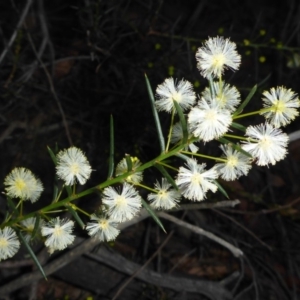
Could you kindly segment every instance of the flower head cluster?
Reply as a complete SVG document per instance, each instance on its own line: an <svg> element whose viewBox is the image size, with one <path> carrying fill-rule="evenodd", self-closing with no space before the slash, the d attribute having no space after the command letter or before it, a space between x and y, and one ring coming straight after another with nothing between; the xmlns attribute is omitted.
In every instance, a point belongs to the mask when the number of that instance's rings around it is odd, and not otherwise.
<svg viewBox="0 0 300 300"><path fill-rule="evenodd" d="M214 89L215 94L215 98L214 98L219 105L220 108L223 108L228 110L231 112L235 111L236 107L240 102L241 101L240 96L240 94L236 87L230 85L223 82L213 82L212 88ZM208 102L211 102L213 98L209 87L206 87L202 94L203 98L208 100Z"/></svg>
<svg viewBox="0 0 300 300"><path fill-rule="evenodd" d="M34 176L34 174L29 170L25 168L14 168L6 177L4 181L5 189L8 196L12 198L19 198L23 200L29 200L33 203L37 201L41 194L43 190L43 186L40 180Z"/></svg>
<svg viewBox="0 0 300 300"><path fill-rule="evenodd" d="M148 194L148 199L151 203L151 206L156 209L166 209L166 210L174 208L180 200L181 196L179 192L174 189L171 188L171 184L164 178L162 178L162 183L161 185L158 181L155 185L155 189L157 190L157 193L152 193Z"/></svg>
<svg viewBox="0 0 300 300"><path fill-rule="evenodd" d="M176 182L183 196L190 200L197 201L201 201L206 198L206 193L210 190L216 193L217 187L212 181L218 177L218 174L215 168L205 171L206 164L199 165L195 159L189 159L186 164L187 168L183 167L180 167Z"/></svg>
<svg viewBox="0 0 300 300"><path fill-rule="evenodd" d="M221 145L220 147L224 153L222 156L226 161L223 163L217 163L215 166L217 170L220 174L223 179L227 181L235 180L236 179L243 175L247 175L251 167L251 158L239 151L234 149L231 145Z"/></svg>
<svg viewBox="0 0 300 300"><path fill-rule="evenodd" d="M66 219L62 219L62 221L58 216L42 226L41 231L42 236L46 237L45 245L49 248L50 252L51 253L52 253L56 250L63 250L69 245L73 243L75 237L72 233L74 225L74 222L70 220Z"/></svg>
<svg viewBox="0 0 300 300"><path fill-rule="evenodd" d="M90 176L92 170L90 165L86 157L81 150L75 147L71 147L67 149L60 151L57 155L57 164L56 169L58 177L65 181L66 185L73 185L77 181L82 185L86 183L87 180Z"/></svg>
<svg viewBox="0 0 300 300"><path fill-rule="evenodd" d="M220 78L223 73L225 68L229 68L236 71L239 67L241 60L241 56L237 53L236 48L236 44L232 42L228 39L224 39L223 37L216 37L214 38L209 38L205 43L203 47L199 48L196 53L197 65L201 73L205 78L216 77Z"/></svg>
<svg viewBox="0 0 300 300"><path fill-rule="evenodd" d="M189 82L181 79L178 83L174 82L174 78L168 78L161 84L157 86L156 92L158 100L156 100L155 104L158 111L165 111L170 113L175 108L174 101L176 101L182 109L184 111L188 109L195 103L196 97L192 84Z"/></svg>
<svg viewBox="0 0 300 300"><path fill-rule="evenodd" d="M120 231L120 230L116 228L117 226L117 222L110 218L106 216L99 216L95 214L91 214L91 222L88 222L86 228L90 236L93 236L97 238L101 241L110 241L115 239L118 235Z"/></svg>
<svg viewBox="0 0 300 300"><path fill-rule="evenodd" d="M0 228L0 261L11 257L15 255L18 250L20 246L20 243L17 237L15 232L12 228L8 227L5 227L1 230Z"/></svg>
<svg viewBox="0 0 300 300"><path fill-rule="evenodd" d="M119 176L123 174L128 172L128 167L127 163L126 158L123 158L118 164L116 168L116 176ZM134 172L133 174L125 178L125 181L133 183L139 183L142 181L143 177L143 173L141 172ZM140 160L136 157L130 157L132 164L132 171L133 171L140 166L141 166L141 164Z"/></svg>
<svg viewBox="0 0 300 300"><path fill-rule="evenodd" d="M173 155L186 159L185 165L180 167L175 180L163 178L155 183L147 197L153 209L169 210L177 206L182 196L191 201L201 201L206 199L208 191L217 192L218 186L216 180L219 176L225 180L235 180L249 172L253 160L258 166L273 165L287 155L288 136L278 128L287 125L299 115L300 100L295 92L280 86L263 92L263 109L258 112L240 114L241 109L236 109L242 99L237 88L221 81L225 69L238 70L242 57L236 52L236 44L222 37L208 39L196 52L197 66L203 76L209 80L210 86L203 91L197 105L192 83L183 79L177 81L170 77L157 87L155 106L157 110L172 113L170 130L166 147L158 157L143 166L138 158L129 156L122 159L116 167L115 178L97 186L106 186L103 190L101 208L95 213L91 214L86 226L87 234L102 241L112 241L120 234L119 223L130 220L139 213L144 202L134 185L143 188L148 188L140 183L143 179L143 173L139 170L152 166L156 162L161 162L161 166L166 166L174 169L167 161ZM17 235L24 241L22 233L25 233L25 241L30 242L37 233L51 253L64 249L74 242L74 221L57 217L47 222L28 215L21 219L12 220L13 216L22 215L22 200L29 200L33 203L39 198L43 190L42 182L29 170L24 168L15 168L5 178L4 185L8 199L17 197L21 200L9 214L0 230L0 261L13 256L18 251L20 244ZM90 164L83 152L74 146L59 152L56 157L56 174L68 186L78 183L82 185L89 179L92 171ZM200 149L192 143L201 141L205 143L223 137L231 126L241 130L242 126L232 120L255 114L261 113L269 121L264 124L248 127L241 146L228 143L220 146L223 153L220 159L206 155L194 154ZM219 160L214 167L207 169L205 163L199 164L195 158L186 158L186 154ZM61 190L53 205L48 206L47 213L54 213L57 207L69 205L74 198L70 196L63 201L57 201L62 192ZM180 122L174 125L175 113L178 105L186 115L179 114ZM188 141L183 141L183 130L181 125L187 121ZM95 189L90 189L78 194L78 198L88 194ZM240 108L244 107L252 94L251 92ZM169 150L170 142L178 145ZM120 187L114 187L109 185L119 182ZM226 135L227 138L239 138L232 135ZM13 228L3 226L14 223ZM189 148L192 152L184 151L184 147ZM74 205L81 213L88 214ZM163 138L159 132L159 138Z"/></svg>
<svg viewBox="0 0 300 300"><path fill-rule="evenodd" d="M256 126L249 126L246 131L246 136L248 136L248 142L244 142L241 148L250 153L253 157L257 159L257 164L261 166L270 164L274 165L278 161L282 160L287 154L287 150L288 136L279 129L275 128L271 125L267 123Z"/></svg>
<svg viewBox="0 0 300 300"><path fill-rule="evenodd" d="M113 221L117 222L121 222L132 219L136 213L140 210L141 206L141 198L138 193L136 189L131 185L125 182L122 187L121 191L117 190L110 186L104 189L103 194L104 196L102 200L103 204L107 205L108 209L108 214Z"/></svg>
<svg viewBox="0 0 300 300"><path fill-rule="evenodd" d="M294 93L291 89L287 89L283 87L279 87L275 88L271 88L270 92L265 90L263 93L264 98L262 99L264 103L264 107L270 109L262 112L266 119L275 127L279 127L287 125L299 115L299 113L296 109L300 107L300 102L298 98L296 93Z"/></svg>
<svg viewBox="0 0 300 300"><path fill-rule="evenodd" d="M232 117L230 111L225 109L220 108L218 103L214 98L209 102L203 98L198 102L198 106L192 108L188 116L188 121L191 131L195 137L199 137L201 139L205 142L218 138L227 132L229 127L232 122Z"/></svg>

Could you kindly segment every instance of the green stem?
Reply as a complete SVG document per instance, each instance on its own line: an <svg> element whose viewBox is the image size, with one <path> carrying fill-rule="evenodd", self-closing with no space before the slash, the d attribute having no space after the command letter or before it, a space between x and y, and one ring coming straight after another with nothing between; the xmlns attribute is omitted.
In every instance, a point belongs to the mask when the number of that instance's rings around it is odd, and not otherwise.
<svg viewBox="0 0 300 300"><path fill-rule="evenodd" d="M78 211L87 216L90 218L91 216L92 215L87 212L83 210L74 204L68 204L71 205L74 210Z"/></svg>
<svg viewBox="0 0 300 300"><path fill-rule="evenodd" d="M169 148L171 137L172 135L173 125L175 113L175 108L173 108L172 111L171 122L170 129L169 131L167 144L166 149L165 151L167 152ZM174 99L173 101L175 101Z"/></svg>
<svg viewBox="0 0 300 300"><path fill-rule="evenodd" d="M142 188L150 191L153 192L157 193L157 191L156 190L149 187L140 183L135 183L134 185Z"/></svg>
<svg viewBox="0 0 300 300"><path fill-rule="evenodd" d="M157 164L164 166L175 171L178 171L178 168L176 168L165 163L161 162L157 162Z"/></svg>
<svg viewBox="0 0 300 300"><path fill-rule="evenodd" d="M94 187L74 195L72 195L58 202L49 205L39 210L30 213L24 216L20 216L17 218L8 222L3 223L0 228L4 228L6 226L12 226L16 223L18 223L25 219L30 218L28 217L33 217L38 214L38 215L42 215L47 212L60 207L66 205L70 202L104 189L106 187L122 181L129 176L130 176L136 172L140 172L151 167L160 162L179 153L183 149L185 145L180 145L173 149L168 152L160 154L159 156L144 164L135 169L135 171L131 171L123 174L115 178L110 179Z"/></svg>
<svg viewBox="0 0 300 300"><path fill-rule="evenodd" d="M193 156L197 156L198 157L210 159L215 161L226 162L228 161L225 159L221 159L223 158L209 156L202 154L198 153L194 153L187 151L181 151L181 153Z"/></svg>
<svg viewBox="0 0 300 300"><path fill-rule="evenodd" d="M261 109L257 111L247 113L238 115L233 117L233 120L241 118L250 116L263 113L266 112L271 111L272 106L271 108L267 108Z"/></svg>
<svg viewBox="0 0 300 300"><path fill-rule="evenodd" d="M230 138L242 140L249 141L249 138L238 136L227 134L222 135L225 137L229 137Z"/></svg>

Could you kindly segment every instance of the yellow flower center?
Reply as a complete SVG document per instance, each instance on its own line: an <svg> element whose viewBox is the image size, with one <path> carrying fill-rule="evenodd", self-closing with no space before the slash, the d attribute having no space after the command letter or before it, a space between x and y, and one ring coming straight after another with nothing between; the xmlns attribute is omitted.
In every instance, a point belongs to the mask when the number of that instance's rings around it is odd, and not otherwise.
<svg viewBox="0 0 300 300"><path fill-rule="evenodd" d="M207 112L205 116L205 119L208 121L215 121L216 119L216 112L214 110L211 110L207 111Z"/></svg>
<svg viewBox="0 0 300 300"><path fill-rule="evenodd" d="M61 227L57 225L55 225L53 235L58 236L59 236L63 235L63 231Z"/></svg>
<svg viewBox="0 0 300 300"><path fill-rule="evenodd" d="M196 184L201 184L201 183L203 179L201 174L197 173L196 173L192 175L191 178L191 183Z"/></svg>
<svg viewBox="0 0 300 300"><path fill-rule="evenodd" d="M223 53L218 53L220 54L213 55L212 62L212 66L217 69L221 70L223 67L225 63L225 57Z"/></svg>
<svg viewBox="0 0 300 300"><path fill-rule="evenodd" d="M126 206L127 202L125 197L123 196L119 196L117 197L116 198L116 206L121 207L122 207Z"/></svg>
<svg viewBox="0 0 300 300"><path fill-rule="evenodd" d="M7 239L3 238L0 238L0 248L4 248L8 246L8 243Z"/></svg>
<svg viewBox="0 0 300 300"><path fill-rule="evenodd" d="M30 232L32 232L34 229L34 224L29 224L31 225L27 226L27 230Z"/></svg>
<svg viewBox="0 0 300 300"><path fill-rule="evenodd" d="M276 113L282 113L286 110L286 106L285 102L281 100L277 100L272 107L272 111Z"/></svg>
<svg viewBox="0 0 300 300"><path fill-rule="evenodd" d="M100 227L105 230L106 229L108 228L109 224L107 220L103 219L102 219L98 221Z"/></svg>
<svg viewBox="0 0 300 300"><path fill-rule="evenodd" d="M161 199L165 199L167 196L167 194L165 190L162 190L158 192L158 194L160 198Z"/></svg>
<svg viewBox="0 0 300 300"><path fill-rule="evenodd" d="M231 167L233 167L237 166L238 162L238 159L234 156L229 156L227 160L227 165Z"/></svg>
<svg viewBox="0 0 300 300"><path fill-rule="evenodd" d="M21 192L26 188L26 182L25 184L24 180L20 179L16 179L15 182L15 188Z"/></svg>
<svg viewBox="0 0 300 300"><path fill-rule="evenodd" d="M220 92L220 93L216 95L216 100L221 104L221 108L222 107L226 104L227 100L224 94Z"/></svg>
<svg viewBox="0 0 300 300"><path fill-rule="evenodd" d="M273 144L269 137L265 137L261 139L260 144L262 149L265 150L269 150L273 145Z"/></svg>
<svg viewBox="0 0 300 300"><path fill-rule="evenodd" d="M70 166L71 173L73 173L75 175L79 173L80 169L78 163L72 163Z"/></svg>
<svg viewBox="0 0 300 300"><path fill-rule="evenodd" d="M173 92L172 99L177 102L178 102L178 103L182 101L182 97L181 93L175 92L174 94Z"/></svg>

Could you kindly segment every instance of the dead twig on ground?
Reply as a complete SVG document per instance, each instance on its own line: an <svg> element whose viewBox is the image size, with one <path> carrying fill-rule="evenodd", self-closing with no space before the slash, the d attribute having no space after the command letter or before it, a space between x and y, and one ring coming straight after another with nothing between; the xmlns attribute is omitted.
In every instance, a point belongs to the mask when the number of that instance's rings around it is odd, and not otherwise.
<svg viewBox="0 0 300 300"><path fill-rule="evenodd" d="M163 274L152 271L145 268L135 263L131 262L119 254L111 251L102 246L97 254L87 253L89 254L84 255L100 263L102 263L111 267L126 274L133 274L138 270L142 270L136 274L135 278L139 279L151 284L167 288L178 291L183 291L206 295L209 298L215 300L232 299L231 293L220 284L218 282L214 282L206 280L196 279L197 280L190 279L183 277L179 277L172 276L168 274Z"/></svg>
<svg viewBox="0 0 300 300"><path fill-rule="evenodd" d="M235 257L239 257L243 256L243 252L238 248L234 246L226 241L218 237L212 233L205 230L199 227L192 225L177 218L168 214L163 212L159 212L158 215L159 216L172 222L178 225L186 228L198 234L205 236L210 239L214 241L227 248Z"/></svg>

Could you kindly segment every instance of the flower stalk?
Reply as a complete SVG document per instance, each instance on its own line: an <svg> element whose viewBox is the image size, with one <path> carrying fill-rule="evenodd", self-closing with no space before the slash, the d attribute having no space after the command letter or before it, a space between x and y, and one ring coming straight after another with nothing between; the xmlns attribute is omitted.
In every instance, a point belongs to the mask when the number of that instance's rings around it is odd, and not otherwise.
<svg viewBox="0 0 300 300"><path fill-rule="evenodd" d="M189 81L167 78L157 87L155 98L146 76L146 82L160 145L160 154L147 162L142 163L138 158L124 153L124 157L115 167L114 146L114 126L112 116L110 120L110 147L108 163L108 178L93 187L77 192L79 185L84 186L92 174L92 168L83 151L75 146L54 153L48 146L48 151L55 166L57 178L61 183L61 189L55 188L52 202L38 210L23 214L23 202L28 200L32 203L36 202L42 195L44 188L39 178L29 170L23 167L15 168L4 178L4 188L9 209L3 222L0 226L0 261L12 257L18 250L20 245L19 236L41 271L43 271L29 245L33 239L42 239L50 253L64 249L73 243L75 222L71 219L62 218L61 213L67 211L87 234L103 242L114 240L120 232L118 228L122 222L131 220L144 207L158 225L164 230L163 226L156 214L156 210L170 210L179 206L182 198L188 201L203 201L208 198L208 193L214 193L218 191L227 196L226 192L217 181L220 178L229 181L247 175L253 165L262 166L273 165L284 158L287 154L288 136L279 128L288 124L299 115L300 102L296 93L283 87L272 88L263 92L262 104L263 108L257 111L241 113L257 91L255 85L241 105L241 95L237 88L226 83L224 77L226 70L237 71L242 60L236 49L236 44L222 37L208 38L196 54L197 66L202 76L208 80L208 85L197 98L193 86ZM74 201L95 193L102 202L95 211L85 211ZM245 127L234 120L255 115L265 116L266 123ZM158 112L171 113L171 120L167 138L164 136ZM216 157L202 153L205 145L212 141L219 142L220 156ZM154 166L162 177L149 184L144 177L144 171ZM243 136L227 133L237 129L245 134ZM208 168L203 160L212 160L216 164ZM147 194L147 201L140 196L141 189ZM61 200L64 189L68 196ZM90 221L84 223L86 216Z"/></svg>

